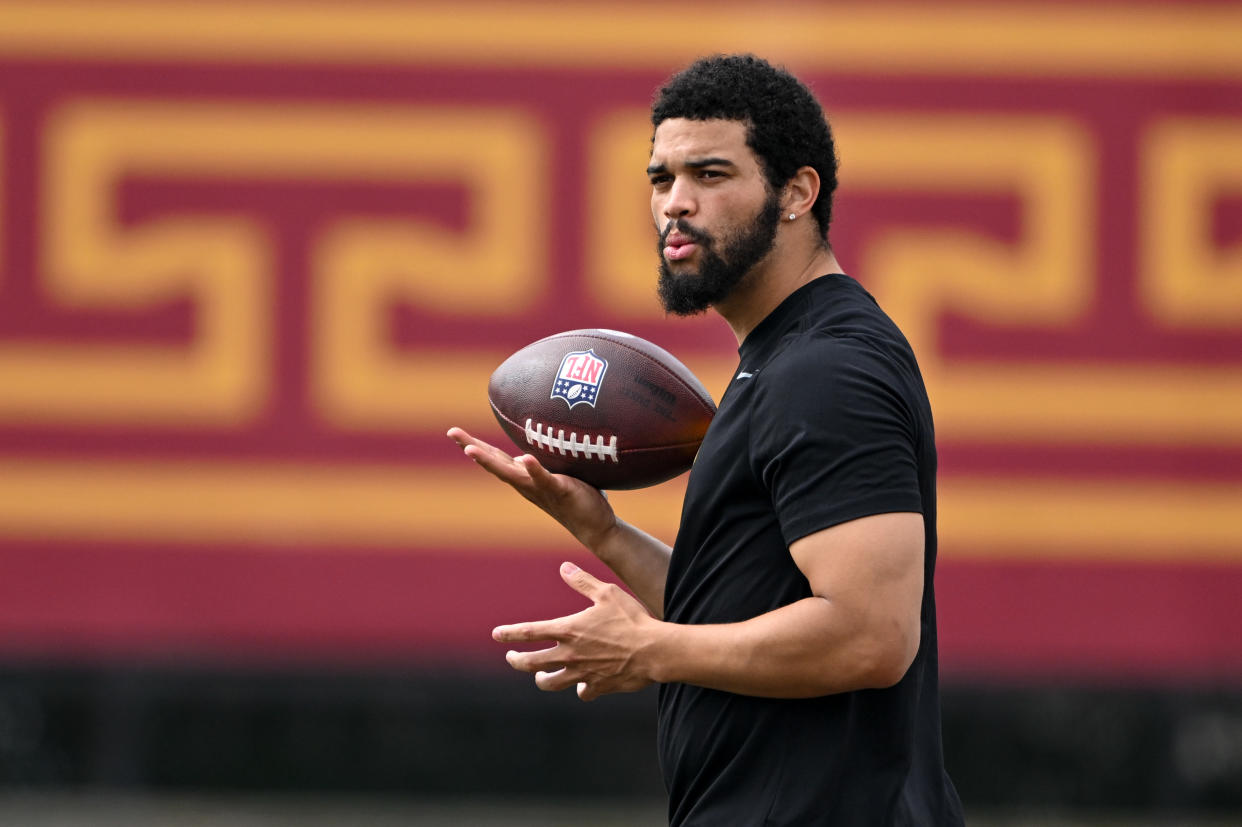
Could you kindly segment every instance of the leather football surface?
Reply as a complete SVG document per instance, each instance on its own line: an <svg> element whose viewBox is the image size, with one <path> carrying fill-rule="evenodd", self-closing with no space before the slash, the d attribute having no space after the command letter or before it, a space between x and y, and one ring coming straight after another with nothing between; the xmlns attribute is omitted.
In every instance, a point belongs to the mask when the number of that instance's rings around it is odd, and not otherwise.
<svg viewBox="0 0 1242 827"><path fill-rule="evenodd" d="M623 332L601 329L583 329L554 334L524 347L505 360L491 376L488 389L489 403L500 425L522 452L534 455L551 472L571 475L602 489L632 489L652 486L689 470L717 407L696 375L672 355L651 342Z"/></svg>

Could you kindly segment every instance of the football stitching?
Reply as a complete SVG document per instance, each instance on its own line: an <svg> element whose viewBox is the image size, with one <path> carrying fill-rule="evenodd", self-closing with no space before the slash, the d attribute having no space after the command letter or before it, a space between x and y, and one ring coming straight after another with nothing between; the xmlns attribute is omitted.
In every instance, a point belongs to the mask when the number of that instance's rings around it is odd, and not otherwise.
<svg viewBox="0 0 1242 827"><path fill-rule="evenodd" d="M560 429L554 437L551 425L545 435L542 423L534 423L532 419L527 418L524 431L527 442L553 452L559 451L561 455L569 454L577 458L580 451L588 460L597 459L601 461L612 459L615 463L619 463L617 437L613 434L606 443L604 435L599 435L593 445L590 434L585 434L580 442L576 432L571 432L569 438L565 439L565 429Z"/></svg>

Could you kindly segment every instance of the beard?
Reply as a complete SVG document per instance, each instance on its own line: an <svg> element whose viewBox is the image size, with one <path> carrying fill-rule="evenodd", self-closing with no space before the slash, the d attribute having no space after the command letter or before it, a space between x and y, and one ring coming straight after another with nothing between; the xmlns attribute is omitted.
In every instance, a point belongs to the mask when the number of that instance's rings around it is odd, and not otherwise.
<svg viewBox="0 0 1242 827"><path fill-rule="evenodd" d="M770 193L754 218L741 224L742 228L720 240L720 252L716 251L717 239L680 219L670 222L660 234L657 247L660 257L660 266L657 293L666 312L682 316L698 314L725 299L769 253L774 246L781 210L776 193ZM700 266L697 272L675 274L662 253L668 234L675 228L699 246Z"/></svg>

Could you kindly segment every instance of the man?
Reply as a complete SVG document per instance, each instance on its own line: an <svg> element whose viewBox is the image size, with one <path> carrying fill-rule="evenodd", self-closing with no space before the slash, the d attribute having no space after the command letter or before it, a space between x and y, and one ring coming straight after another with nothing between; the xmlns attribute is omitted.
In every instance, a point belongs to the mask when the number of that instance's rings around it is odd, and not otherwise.
<svg viewBox="0 0 1242 827"><path fill-rule="evenodd" d="M816 99L796 78L750 55L703 59L671 79L655 98L649 173L661 261L658 293L669 312L687 314L714 308L738 336L740 361L690 474L677 541L672 549L619 519L598 491L569 477L550 474L530 455L512 457L456 428L448 432L468 456L553 516L624 581L639 600L566 562L560 571L567 583L594 603L571 617L498 627L497 641L552 641L553 647L506 655L544 691L575 687L584 700L659 683L659 751L674 825L951 825L963 823L957 796L942 766L934 595L936 458L931 413L916 361L905 339L857 282L842 274L827 239L837 166L831 133Z"/></svg>

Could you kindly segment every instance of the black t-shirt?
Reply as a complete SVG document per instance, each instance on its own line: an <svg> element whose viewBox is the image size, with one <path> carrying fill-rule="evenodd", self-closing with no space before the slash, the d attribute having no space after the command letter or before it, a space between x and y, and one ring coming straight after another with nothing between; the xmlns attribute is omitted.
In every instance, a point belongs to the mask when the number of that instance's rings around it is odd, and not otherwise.
<svg viewBox="0 0 1242 827"><path fill-rule="evenodd" d="M662 684L659 694L659 748L673 825L955 825L963 823L957 796L943 768L933 578L936 556L935 446L931 412L916 360L903 335L855 280L838 273L818 278L793 293L751 332L740 347L740 366L727 390L691 472L665 591L665 620L688 624L740 622L812 595L808 583L794 563L788 547L799 538L846 521L880 513L921 512L927 527L920 649L907 673L895 687L795 700L755 698L683 684Z"/></svg>

